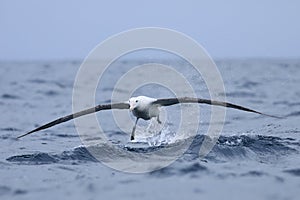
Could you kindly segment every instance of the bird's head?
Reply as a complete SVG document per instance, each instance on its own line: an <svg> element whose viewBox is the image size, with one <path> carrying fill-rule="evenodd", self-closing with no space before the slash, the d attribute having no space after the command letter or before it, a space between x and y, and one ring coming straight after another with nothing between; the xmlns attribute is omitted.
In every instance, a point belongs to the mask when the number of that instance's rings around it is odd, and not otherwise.
<svg viewBox="0 0 300 200"><path fill-rule="evenodd" d="M129 99L130 111L134 111L133 110L138 108L140 104L141 99L138 97L133 97Z"/></svg>
<svg viewBox="0 0 300 200"><path fill-rule="evenodd" d="M149 110L151 106L152 103L158 99L156 99L144 96L139 96L137 97L133 97L129 99L130 111L137 110Z"/></svg>

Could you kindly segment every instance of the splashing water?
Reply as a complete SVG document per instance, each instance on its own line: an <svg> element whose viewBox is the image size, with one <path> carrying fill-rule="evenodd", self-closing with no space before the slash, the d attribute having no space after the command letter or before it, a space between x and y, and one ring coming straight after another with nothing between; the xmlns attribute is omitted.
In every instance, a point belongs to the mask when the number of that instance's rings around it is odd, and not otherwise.
<svg viewBox="0 0 300 200"><path fill-rule="evenodd" d="M169 128L169 126L166 126L157 134L151 137L147 138L147 142L150 147L153 146L168 145L166 144L174 143L176 140L176 133L171 131Z"/></svg>
<svg viewBox="0 0 300 200"><path fill-rule="evenodd" d="M155 119L151 119L148 127L138 131L135 142L138 143L145 143L149 145L150 147L157 146L166 145L172 143L174 143L176 140L176 132L170 130L170 128L168 124L167 123L163 124L158 123Z"/></svg>

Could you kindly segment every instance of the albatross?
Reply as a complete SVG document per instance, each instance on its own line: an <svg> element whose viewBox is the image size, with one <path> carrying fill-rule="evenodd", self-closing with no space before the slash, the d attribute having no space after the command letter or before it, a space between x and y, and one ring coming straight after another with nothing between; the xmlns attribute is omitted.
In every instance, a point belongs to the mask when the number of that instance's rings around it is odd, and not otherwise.
<svg viewBox="0 0 300 200"><path fill-rule="evenodd" d="M130 140L134 140L135 136L135 132L138 120L141 119L145 120L149 120L156 117L158 123L161 123L159 116L160 116L160 107L165 106L171 106L176 104L189 103L207 104L210 105L226 107L244 111L275 118L281 118L276 116L267 114L238 105L226 102L211 100L207 99L187 97L175 98L168 98L158 99L152 98L145 96L139 96L137 97L133 97L128 100L130 101L125 102L105 104L100 104L94 107L78 112L62 117L41 126L24 134L17 137L18 139L35 132L46 129L61 123L86 115L100 111L104 110L117 109L129 109L136 118L133 128L131 133Z"/></svg>

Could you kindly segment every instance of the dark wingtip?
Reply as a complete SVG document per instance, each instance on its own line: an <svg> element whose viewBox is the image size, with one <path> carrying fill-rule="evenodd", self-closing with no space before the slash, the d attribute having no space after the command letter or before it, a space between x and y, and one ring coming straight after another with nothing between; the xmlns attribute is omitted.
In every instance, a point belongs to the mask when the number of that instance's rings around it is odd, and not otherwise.
<svg viewBox="0 0 300 200"><path fill-rule="evenodd" d="M279 116L271 115L263 113L258 113L265 116L274 118L279 119L284 119L287 117L281 116Z"/></svg>
<svg viewBox="0 0 300 200"><path fill-rule="evenodd" d="M17 137L16 139L20 139L21 138L34 132L36 131L31 131L29 132L28 132Z"/></svg>
<svg viewBox="0 0 300 200"><path fill-rule="evenodd" d="M27 133L16 137L16 139L20 139L25 136L29 134L30 133Z"/></svg>

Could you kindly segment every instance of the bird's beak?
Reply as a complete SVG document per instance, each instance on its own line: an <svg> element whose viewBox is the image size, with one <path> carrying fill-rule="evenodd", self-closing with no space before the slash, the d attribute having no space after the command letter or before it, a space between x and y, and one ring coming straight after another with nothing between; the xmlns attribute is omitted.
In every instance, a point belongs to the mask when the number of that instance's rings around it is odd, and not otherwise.
<svg viewBox="0 0 300 200"><path fill-rule="evenodd" d="M134 106L130 105L130 106L129 110L132 111L134 110Z"/></svg>

